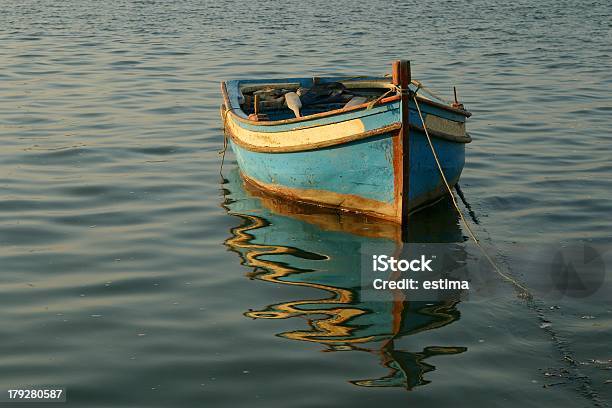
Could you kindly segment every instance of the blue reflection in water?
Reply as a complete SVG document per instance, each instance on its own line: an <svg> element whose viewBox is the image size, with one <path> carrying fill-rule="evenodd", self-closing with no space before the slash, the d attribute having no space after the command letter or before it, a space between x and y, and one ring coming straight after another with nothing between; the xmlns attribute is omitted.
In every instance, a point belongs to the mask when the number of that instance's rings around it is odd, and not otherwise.
<svg viewBox="0 0 612 408"><path fill-rule="evenodd" d="M360 251L363 244L383 243L398 251L405 244L398 240L401 235L397 225L356 215L301 205L268 195L243 182L235 168L225 178L225 207L228 213L241 219L240 225L231 229L231 237L224 242L226 246L239 255L241 264L251 269L247 277L273 283L318 289L324 294L319 297L270 304L263 309L246 311L245 316L257 319L285 319L301 317L308 327L276 334L282 338L321 343L328 352L358 351L372 354L381 364L389 369L388 374L378 378L351 380L354 385L373 387L403 387L409 389L429 383L423 375L436 367L424 361L433 356L463 353L468 348L457 346L429 346L417 352L399 349L396 344L401 338L441 327L459 320L458 298L434 303L411 301L400 291L381 292L382 298L376 301L364 300L360 298ZM414 217L407 234L411 242L464 242L457 219L447 202L443 202Z"/></svg>

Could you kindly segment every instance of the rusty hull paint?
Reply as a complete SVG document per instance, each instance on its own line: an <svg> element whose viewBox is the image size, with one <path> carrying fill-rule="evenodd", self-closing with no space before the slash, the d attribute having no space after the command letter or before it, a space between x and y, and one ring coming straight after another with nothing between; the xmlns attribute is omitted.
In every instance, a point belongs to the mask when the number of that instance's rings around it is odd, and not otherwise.
<svg viewBox="0 0 612 408"><path fill-rule="evenodd" d="M275 214L287 216L315 225L325 231L333 231L346 232L356 235L371 238L382 238L397 242L401 240L401 228L398 223L366 215L359 212L351 212L334 209L287 199L283 196L269 192L250 182L248 178L241 174L244 189L249 195L258 199L263 206Z"/></svg>
<svg viewBox="0 0 612 408"><path fill-rule="evenodd" d="M402 133L401 128L393 137L393 163L392 161L394 177L394 204L395 208L394 221L401 223L402 217L403 199L402 201L404 183L403 146Z"/></svg>
<svg viewBox="0 0 612 408"><path fill-rule="evenodd" d="M313 189L295 189L273 184L264 183L254 179L242 173L244 180L254 186L272 194L306 204L311 204L339 210L352 211L395 222L397 222L395 205L354 195L342 194L329 191Z"/></svg>

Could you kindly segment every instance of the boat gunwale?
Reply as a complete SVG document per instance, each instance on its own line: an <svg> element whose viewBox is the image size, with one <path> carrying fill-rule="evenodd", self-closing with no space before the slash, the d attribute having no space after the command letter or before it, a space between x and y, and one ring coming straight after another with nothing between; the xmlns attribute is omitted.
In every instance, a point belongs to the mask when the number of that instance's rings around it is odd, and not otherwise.
<svg viewBox="0 0 612 408"><path fill-rule="evenodd" d="M350 112L362 110L366 110L369 106L371 102L367 102L362 104L345 108L340 108L301 117L270 121L255 121L239 115L234 112L236 110L245 113L240 106L237 107L232 105L227 89L227 81L221 81L221 89L225 105L228 109L227 114L231 115L239 121L247 124L259 126L273 126L297 123L302 123L317 119L339 115ZM454 108L445 104L437 102L421 96L417 94L417 100L424 104L429 105L457 114L461 115L467 118L471 116L471 112L465 110ZM398 95L388 97L384 98L378 103L382 105L398 101L402 98ZM239 86L240 82L238 79L237 83ZM326 124L321 124L320 127Z"/></svg>
<svg viewBox="0 0 612 408"><path fill-rule="evenodd" d="M366 139L388 133L392 133L398 131L401 127L401 122L394 122L387 125L366 131L350 135L340 138L300 145L278 146L266 146L254 145L243 140L235 135L231 129L224 123L224 132L237 144L250 151L262 153L287 153L318 150L319 149L337 146ZM463 136L458 136L431 129L428 129L428 133L433 137L455 143L462 143L466 144L472 141L471 136L467 133ZM409 123L410 129L424 133L424 128L415 124ZM307 127L293 130L293 132L298 132ZM227 110L223 106L221 106L222 113ZM324 124L318 126L328 126L332 124ZM230 120L236 117L234 114Z"/></svg>

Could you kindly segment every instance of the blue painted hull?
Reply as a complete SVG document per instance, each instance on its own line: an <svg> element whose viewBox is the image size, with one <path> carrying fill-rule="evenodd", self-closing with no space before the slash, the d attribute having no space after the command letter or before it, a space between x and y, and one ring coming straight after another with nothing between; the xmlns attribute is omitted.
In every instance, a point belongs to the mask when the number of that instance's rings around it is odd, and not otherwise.
<svg viewBox="0 0 612 408"><path fill-rule="evenodd" d="M299 190L314 189L336 192L342 194L353 194L391 204L395 200L394 193L395 178L393 170L393 134L386 134L377 137L313 151L289 153L268 153L252 152L230 141L240 169L248 179L274 185L278 184ZM410 149L409 204L412 209L416 209L441 197L445 192L443 183L424 133L410 132ZM465 144L433 139L433 143L448 181L453 185L459 180L465 161Z"/></svg>
<svg viewBox="0 0 612 408"><path fill-rule="evenodd" d="M275 124L262 124L238 118L227 129L230 144L242 173L247 180L261 188L294 200L350 211L360 212L401 223L402 206L412 212L436 201L447 193L423 128L422 122L413 101L410 105L408 147L401 142L401 104L397 99L371 109L359 109L299 122L291 121ZM449 184L454 185L459 180L465 161L465 140L446 136L442 131L434 132L432 141ZM425 102L419 103L427 127L443 122L458 127L464 125L466 115ZM300 139L301 135L316 141L295 147L283 145L285 139ZM268 136L279 140L260 147L252 144ZM335 143L326 146L326 141L335 137L337 132L349 132ZM354 131L359 137L352 141L349 126L359 128ZM232 102L228 97L226 106Z"/></svg>

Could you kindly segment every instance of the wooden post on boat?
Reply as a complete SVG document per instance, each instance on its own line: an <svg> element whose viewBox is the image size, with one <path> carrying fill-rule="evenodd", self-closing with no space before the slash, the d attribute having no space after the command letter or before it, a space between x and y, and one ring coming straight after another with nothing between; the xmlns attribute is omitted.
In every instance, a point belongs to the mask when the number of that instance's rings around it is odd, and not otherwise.
<svg viewBox="0 0 612 408"><path fill-rule="evenodd" d="M393 62L393 66L392 77L394 85L399 86L403 89L407 89L411 81L410 62L407 60L397 60Z"/></svg>
<svg viewBox="0 0 612 408"><path fill-rule="evenodd" d="M392 66L392 76L393 84L399 88L401 92L401 115L402 125L400 131L400 137L402 149L402 184L401 211L402 239L404 242L404 231L407 231L407 226L409 215L409 208L408 204L410 180L409 181L410 159L409 127L409 100L410 96L408 87L411 82L411 75L410 62L407 60L395 60Z"/></svg>
<svg viewBox="0 0 612 408"><path fill-rule="evenodd" d="M254 97L254 113L258 118L260 111L259 113L260 103L260 96L257 94L255 94Z"/></svg>

